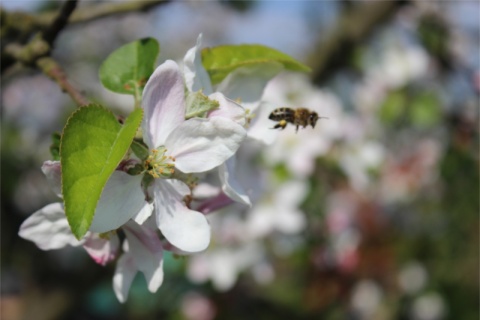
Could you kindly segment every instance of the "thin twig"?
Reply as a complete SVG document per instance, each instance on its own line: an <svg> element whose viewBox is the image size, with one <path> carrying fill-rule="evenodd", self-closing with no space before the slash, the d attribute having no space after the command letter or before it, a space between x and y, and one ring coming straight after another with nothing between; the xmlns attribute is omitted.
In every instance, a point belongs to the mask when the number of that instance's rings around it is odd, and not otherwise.
<svg viewBox="0 0 480 320"><path fill-rule="evenodd" d="M55 60L50 57L43 57L37 60L36 64L39 69L57 83L62 89L66 93L73 99L78 106L81 106L89 104L89 101L69 82L65 73L59 64Z"/></svg>

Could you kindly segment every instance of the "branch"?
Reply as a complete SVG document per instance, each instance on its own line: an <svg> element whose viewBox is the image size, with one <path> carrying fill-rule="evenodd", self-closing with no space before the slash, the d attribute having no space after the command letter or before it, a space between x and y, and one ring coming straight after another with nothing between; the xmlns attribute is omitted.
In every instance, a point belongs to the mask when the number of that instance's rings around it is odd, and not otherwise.
<svg viewBox="0 0 480 320"><path fill-rule="evenodd" d="M123 1L115 3L106 3L93 6L82 7L77 10L72 16L70 22L72 24L86 22L94 20L105 17L110 15L126 13L136 11L145 11L152 7L169 2L169 0L135 0L131 1Z"/></svg>
<svg viewBox="0 0 480 320"><path fill-rule="evenodd" d="M64 2L64 3L59 13L48 28L43 32L43 39L51 46L60 32L67 24L70 16L76 8L77 4L77 0L68 0Z"/></svg>
<svg viewBox="0 0 480 320"><path fill-rule="evenodd" d="M95 5L90 5L78 8L72 12L77 1L67 0L62 8L62 12L60 15L56 12L47 12L34 15L22 12L9 12L0 7L0 15L1 27L0 31L2 52L0 68L2 73L9 67L14 64L17 60L15 56L11 56L11 48L7 50L7 47L13 44L16 46L24 44L36 33L43 32L47 43L51 45L61 29L65 28L66 18L70 24L74 24L87 22L111 15L120 14L136 11L144 11L154 6L169 2L169 0L135 0L116 2L112 2ZM26 63L23 59L21 63ZM58 30L58 32L53 31Z"/></svg>
<svg viewBox="0 0 480 320"><path fill-rule="evenodd" d="M73 101L79 106L87 105L89 102L68 80L63 70L59 64L55 60L50 57L43 57L37 60L36 65L42 72L48 76L59 85L63 92L69 94Z"/></svg>
<svg viewBox="0 0 480 320"><path fill-rule="evenodd" d="M327 80L334 72L346 65L349 61L356 45L360 44L364 40L374 31L377 26L390 18L397 10L408 2L404 0L394 0L392 1L381 1L367 2L347 11L334 28L332 33L323 41L319 41L307 60L313 70L312 75L312 81L317 84L320 84Z"/></svg>

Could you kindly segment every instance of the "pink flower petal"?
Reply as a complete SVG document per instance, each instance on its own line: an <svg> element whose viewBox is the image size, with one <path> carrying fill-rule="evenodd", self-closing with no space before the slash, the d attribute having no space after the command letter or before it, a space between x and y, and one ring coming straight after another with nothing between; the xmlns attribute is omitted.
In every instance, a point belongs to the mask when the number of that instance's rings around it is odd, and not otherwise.
<svg viewBox="0 0 480 320"><path fill-rule="evenodd" d="M167 60L157 68L149 79L144 89L142 105L145 112L142 124L143 133L145 141L149 148L153 149L163 145L166 138L170 133L174 129L185 120L185 115L184 82L178 66L174 61Z"/></svg>
<svg viewBox="0 0 480 320"><path fill-rule="evenodd" d="M99 234L91 234L86 237L83 246L87 252L95 262L103 266L105 266L109 262L115 259L117 255L120 243L117 234L111 234L108 238L100 237Z"/></svg>

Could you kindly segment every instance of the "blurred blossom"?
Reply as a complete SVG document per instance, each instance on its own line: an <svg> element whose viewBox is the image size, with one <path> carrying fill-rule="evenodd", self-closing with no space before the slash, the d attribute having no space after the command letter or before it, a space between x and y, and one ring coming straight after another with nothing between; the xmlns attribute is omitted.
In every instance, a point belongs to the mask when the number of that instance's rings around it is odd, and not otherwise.
<svg viewBox="0 0 480 320"><path fill-rule="evenodd" d="M305 182L299 181L290 181L271 191L269 196L264 197L247 215L246 222L247 226L246 237L259 238L266 236L274 231L279 231L286 234L293 234L299 232L305 228L306 222L305 216L298 208L307 193L307 186Z"/></svg>
<svg viewBox="0 0 480 320"><path fill-rule="evenodd" d="M428 71L429 62L429 58L425 50L421 47L395 38L391 43L387 43L385 50L381 52L381 56L379 60L377 59L371 61L372 66L367 70L367 76L377 80L388 88L397 88L403 86L408 82L416 80L426 75Z"/></svg>
<svg viewBox="0 0 480 320"><path fill-rule="evenodd" d="M420 291L425 285L428 279L427 271L423 265L419 262L413 261L408 264L401 269L398 278L399 286L405 293L410 294L414 294Z"/></svg>
<svg viewBox="0 0 480 320"><path fill-rule="evenodd" d="M356 216L357 205L351 193L345 192L336 192L331 195L327 202L327 214L326 219L328 235L328 248L326 253L330 255L331 263L336 265L342 270L346 272L352 272L358 264L359 259L358 248L362 236L356 226Z"/></svg>
<svg viewBox="0 0 480 320"><path fill-rule="evenodd" d="M354 312L358 317L358 319L373 319L375 314L378 310L383 298L383 293L380 287L374 281L370 280L362 280L357 283L353 289L351 298L350 303L352 308Z"/></svg>
<svg viewBox="0 0 480 320"><path fill-rule="evenodd" d="M433 292L421 296L416 299L413 304L411 310L411 316L413 320L438 320L446 318L446 306L444 301L442 297L437 293Z"/></svg>
<svg viewBox="0 0 480 320"><path fill-rule="evenodd" d="M372 181L370 177L369 171L379 167L384 158L384 146L372 141L367 141L345 146L340 156L339 163L349 178L351 186L357 190L364 190L371 185Z"/></svg>
<svg viewBox="0 0 480 320"><path fill-rule="evenodd" d="M215 318L216 312L216 308L213 302L205 296L199 293L195 292L190 292L185 295L182 300L181 309L183 314L187 320L210 320Z"/></svg>
<svg viewBox="0 0 480 320"><path fill-rule="evenodd" d="M190 256L187 274L190 279L195 282L200 283L211 280L214 287L220 291L226 291L232 288L236 282L239 274L246 269L251 267L259 263L263 265L264 253L263 248L257 243L249 243L238 246L232 246L209 249L205 252ZM269 278L272 274L266 274Z"/></svg>
<svg viewBox="0 0 480 320"><path fill-rule="evenodd" d="M440 157L442 148L441 144L438 140L428 139L423 139L419 141L413 142L415 145L402 153L392 154L388 156L383 172L380 183L382 186L380 189L381 197L385 202L403 201L415 195L419 189L436 181L438 172L436 167Z"/></svg>

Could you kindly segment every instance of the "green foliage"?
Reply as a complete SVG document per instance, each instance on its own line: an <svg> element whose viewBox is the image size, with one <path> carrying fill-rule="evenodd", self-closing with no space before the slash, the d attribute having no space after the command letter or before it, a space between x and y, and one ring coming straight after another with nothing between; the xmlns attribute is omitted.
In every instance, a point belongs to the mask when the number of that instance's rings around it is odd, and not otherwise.
<svg viewBox="0 0 480 320"><path fill-rule="evenodd" d="M412 88L402 88L404 89L394 91L389 94L379 109L379 118L386 124L395 127L405 125L414 126L418 128L428 128L437 125L441 118L442 114L441 115L440 101L434 92L428 91L409 90Z"/></svg>
<svg viewBox="0 0 480 320"><path fill-rule="evenodd" d="M50 152L53 160L57 161L60 160L60 150L61 134L58 132L56 132L51 135L52 141L52 143L50 147Z"/></svg>
<svg viewBox="0 0 480 320"><path fill-rule="evenodd" d="M62 170L62 192L64 199L66 215L74 235L79 239L86 233L89 228L93 218L97 204L103 189L108 179L128 150L142 119L143 109L135 109L122 126L117 120L113 113L98 105L88 105L77 110L68 120L63 130L60 151Z"/></svg>
<svg viewBox="0 0 480 320"><path fill-rule="evenodd" d="M193 92L188 94L186 101L186 119L197 117L205 117L206 113L219 107L219 101L211 100L201 92L199 91L197 92Z"/></svg>
<svg viewBox="0 0 480 320"><path fill-rule="evenodd" d="M281 63L286 69L294 71L309 72L310 68L286 54L272 48L261 45L226 45L210 48L206 48L202 50L202 61L203 65L209 74L213 84L219 83L230 73L236 69L243 66L273 62Z"/></svg>
<svg viewBox="0 0 480 320"><path fill-rule="evenodd" d="M440 121L441 115L438 98L434 94L430 92L422 92L415 96L410 106L410 120L412 124L421 127L430 127L437 124Z"/></svg>
<svg viewBox="0 0 480 320"><path fill-rule="evenodd" d="M154 65L159 52L159 43L154 38L144 38L125 45L112 52L103 63L99 71L99 76L102 83L106 88L114 92L126 94L132 94L139 98L141 91L154 70Z"/></svg>

